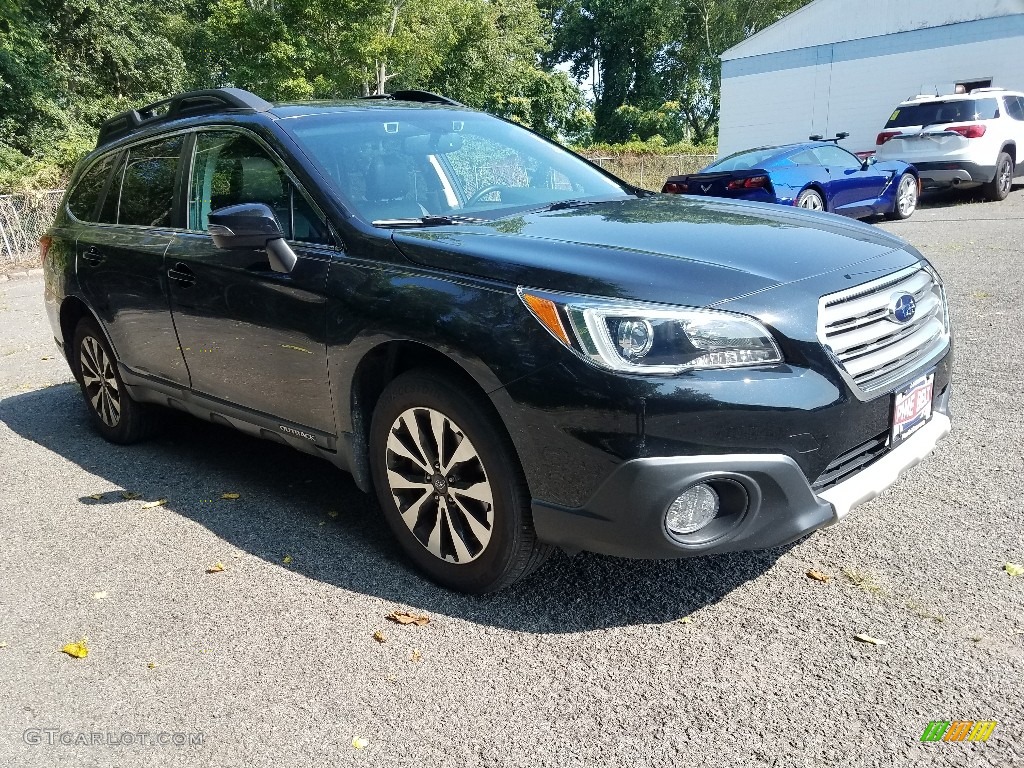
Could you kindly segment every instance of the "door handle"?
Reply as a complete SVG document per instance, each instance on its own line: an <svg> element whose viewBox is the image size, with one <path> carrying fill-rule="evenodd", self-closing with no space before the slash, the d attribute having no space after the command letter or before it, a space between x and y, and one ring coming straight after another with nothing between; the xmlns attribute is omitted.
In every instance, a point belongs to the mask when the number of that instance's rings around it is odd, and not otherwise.
<svg viewBox="0 0 1024 768"><path fill-rule="evenodd" d="M93 266L99 266L105 259L96 246L90 246L82 255L82 259Z"/></svg>
<svg viewBox="0 0 1024 768"><path fill-rule="evenodd" d="M183 262L179 262L166 272L169 278L179 283L184 287L190 287L196 283L194 272Z"/></svg>

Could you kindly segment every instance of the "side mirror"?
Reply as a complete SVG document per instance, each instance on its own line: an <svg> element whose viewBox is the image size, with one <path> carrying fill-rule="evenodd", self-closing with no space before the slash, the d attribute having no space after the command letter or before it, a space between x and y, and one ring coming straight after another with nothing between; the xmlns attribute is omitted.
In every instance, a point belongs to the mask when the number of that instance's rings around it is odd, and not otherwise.
<svg viewBox="0 0 1024 768"><path fill-rule="evenodd" d="M292 272L298 258L285 241L283 229L273 212L267 205L259 203L246 203L225 207L211 212L208 217L208 230L216 247L228 250L247 250L266 249L272 270L284 273Z"/></svg>
<svg viewBox="0 0 1024 768"><path fill-rule="evenodd" d="M862 170L867 170L871 166L877 163L877 158L873 155L863 159Z"/></svg>

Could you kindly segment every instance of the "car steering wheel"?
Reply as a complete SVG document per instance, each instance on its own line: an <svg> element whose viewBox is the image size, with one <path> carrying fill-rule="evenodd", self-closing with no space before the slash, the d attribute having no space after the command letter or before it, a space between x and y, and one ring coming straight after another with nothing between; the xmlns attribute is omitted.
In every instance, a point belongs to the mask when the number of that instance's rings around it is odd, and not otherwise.
<svg viewBox="0 0 1024 768"><path fill-rule="evenodd" d="M508 188L506 185L490 184L477 191L474 195L472 195L466 203L464 207L472 207L481 202L483 197L494 192L499 192L499 193Z"/></svg>

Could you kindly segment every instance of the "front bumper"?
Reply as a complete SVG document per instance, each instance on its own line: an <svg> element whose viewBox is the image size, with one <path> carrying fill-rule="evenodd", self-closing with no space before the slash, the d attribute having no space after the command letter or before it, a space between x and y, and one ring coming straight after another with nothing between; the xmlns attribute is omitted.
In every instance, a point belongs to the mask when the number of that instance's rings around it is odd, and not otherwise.
<svg viewBox="0 0 1024 768"><path fill-rule="evenodd" d="M886 452L862 470L829 489L815 494L795 460L782 454L744 454L634 459L619 466L582 507L569 508L534 500L532 510L539 539L571 551L584 550L615 556L638 558L676 558L715 553L765 549L787 544L817 529L840 522L854 507L872 500L897 481L900 475L926 458L951 430L947 390L936 402L932 420L897 447ZM693 484L710 481L737 484L746 492L746 505L714 537L677 537L669 533L664 524L665 511L673 499Z"/></svg>

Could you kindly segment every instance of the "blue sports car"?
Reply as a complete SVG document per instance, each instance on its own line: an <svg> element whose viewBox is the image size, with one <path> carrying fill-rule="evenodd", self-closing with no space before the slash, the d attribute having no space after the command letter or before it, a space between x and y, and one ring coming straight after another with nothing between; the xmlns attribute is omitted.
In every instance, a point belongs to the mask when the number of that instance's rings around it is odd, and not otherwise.
<svg viewBox="0 0 1024 768"><path fill-rule="evenodd" d="M898 161L876 162L874 156L862 160L836 144L849 134L837 134L836 139L822 140L820 136L812 136L809 142L747 150L724 157L698 173L669 177L662 190L666 193L714 196L788 205L831 212L857 218L879 215L894 219L907 219L916 210L920 188L917 170L911 165Z"/></svg>

